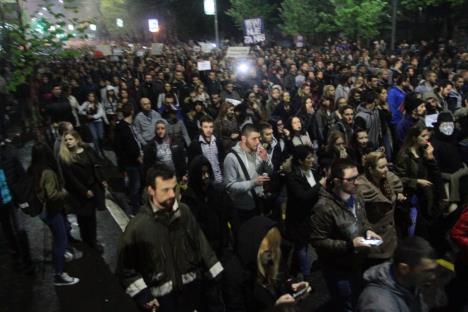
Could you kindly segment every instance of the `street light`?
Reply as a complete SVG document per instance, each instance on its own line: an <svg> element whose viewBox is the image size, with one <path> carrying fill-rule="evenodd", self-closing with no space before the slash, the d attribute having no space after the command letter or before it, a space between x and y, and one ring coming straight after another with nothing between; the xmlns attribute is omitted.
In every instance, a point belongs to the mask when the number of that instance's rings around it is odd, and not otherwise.
<svg viewBox="0 0 468 312"><path fill-rule="evenodd" d="M158 32L159 32L159 24L157 19L148 19L148 23L149 31L153 33Z"/></svg>
<svg viewBox="0 0 468 312"><path fill-rule="evenodd" d="M120 28L123 28L124 27L124 23L122 19L121 18L117 18L116 21L116 26Z"/></svg>
<svg viewBox="0 0 468 312"><path fill-rule="evenodd" d="M215 42L218 47L219 45L219 35L218 24L217 5L216 0L204 0L204 10L206 15L214 15L214 19L215 37Z"/></svg>

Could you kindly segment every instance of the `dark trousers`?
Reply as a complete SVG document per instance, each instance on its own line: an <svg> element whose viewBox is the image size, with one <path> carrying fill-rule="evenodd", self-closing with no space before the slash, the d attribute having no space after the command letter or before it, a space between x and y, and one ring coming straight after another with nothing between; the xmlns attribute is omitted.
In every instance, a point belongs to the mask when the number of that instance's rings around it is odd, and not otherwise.
<svg viewBox="0 0 468 312"><path fill-rule="evenodd" d="M32 260L30 252L29 244L29 240L26 231L18 226L18 218L17 214L20 213L15 206L10 203L6 204L0 206L0 223L5 237L7 241L8 245L12 252L15 260L22 260L25 265L28 266L32 265Z"/></svg>
<svg viewBox="0 0 468 312"><path fill-rule="evenodd" d="M128 179L128 185L126 185L127 192L130 199L130 205L132 211L126 213L136 214L141 206L141 198L140 194L141 188L141 182L142 172L140 166L126 166L124 169L127 175Z"/></svg>
<svg viewBox="0 0 468 312"><path fill-rule="evenodd" d="M361 291L361 286L362 280L360 271L345 271L334 268L323 268L323 274L332 299L333 311L338 312L352 312L357 303L358 297Z"/></svg>
<svg viewBox="0 0 468 312"><path fill-rule="evenodd" d="M96 219L96 215L95 210L91 215L87 216L89 215L84 216L80 215L77 216L77 220L80 230L82 241L91 247L94 248L96 247L97 225Z"/></svg>
<svg viewBox="0 0 468 312"><path fill-rule="evenodd" d="M53 239L52 250L52 260L55 272L55 274L59 274L63 273L64 269L65 261L64 255L67 247L68 247L68 232L67 228L66 217L62 213L58 213L54 215L50 215L45 212L40 216L44 223L48 225L48 226L51 231Z"/></svg>
<svg viewBox="0 0 468 312"><path fill-rule="evenodd" d="M201 285L199 281L195 281L184 286L181 291L176 291L169 294L158 299L160 306L157 310L159 312L191 312L195 310L199 310L200 300L202 294L201 291Z"/></svg>

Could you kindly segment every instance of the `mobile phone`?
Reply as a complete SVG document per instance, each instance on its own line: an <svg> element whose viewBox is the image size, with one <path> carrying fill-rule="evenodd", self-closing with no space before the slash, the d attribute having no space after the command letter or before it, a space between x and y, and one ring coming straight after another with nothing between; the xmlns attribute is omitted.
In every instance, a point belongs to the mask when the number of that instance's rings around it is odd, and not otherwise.
<svg viewBox="0 0 468 312"><path fill-rule="evenodd" d="M303 287L303 288L293 293L292 297L295 299L299 298L300 297L306 293L308 287Z"/></svg>

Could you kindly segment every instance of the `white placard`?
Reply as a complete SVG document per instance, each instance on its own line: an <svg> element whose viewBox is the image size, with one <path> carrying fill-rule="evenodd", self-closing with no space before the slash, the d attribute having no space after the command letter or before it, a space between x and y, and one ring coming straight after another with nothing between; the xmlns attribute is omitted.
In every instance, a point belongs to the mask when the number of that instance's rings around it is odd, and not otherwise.
<svg viewBox="0 0 468 312"><path fill-rule="evenodd" d="M215 48L215 44L213 43L198 42L198 44L201 48L201 52L206 53L211 53L211 51Z"/></svg>
<svg viewBox="0 0 468 312"><path fill-rule="evenodd" d="M248 57L250 51L250 47L236 46L234 47L229 47L227 50L226 57L235 58L243 58Z"/></svg>
<svg viewBox="0 0 468 312"><path fill-rule="evenodd" d="M425 116L425 123L426 127L432 128L435 126L432 124L437 122L437 120L438 114L430 114Z"/></svg>
<svg viewBox="0 0 468 312"><path fill-rule="evenodd" d="M197 69L200 71L204 71L211 70L211 65L210 61L198 61L197 64Z"/></svg>
<svg viewBox="0 0 468 312"><path fill-rule="evenodd" d="M112 54L116 56L122 56L123 54L123 49L121 48L116 48L118 47L112 49L113 54L112 52Z"/></svg>
<svg viewBox="0 0 468 312"><path fill-rule="evenodd" d="M243 102L235 99L227 98L226 97L225 101L234 105L235 106L236 106L242 103Z"/></svg>
<svg viewBox="0 0 468 312"><path fill-rule="evenodd" d="M164 44L162 43L152 43L151 48L151 54L154 55L162 55L163 53Z"/></svg>
<svg viewBox="0 0 468 312"><path fill-rule="evenodd" d="M101 52L104 56L107 56L112 54L112 50L110 45L103 45L101 44L96 46L96 50Z"/></svg>

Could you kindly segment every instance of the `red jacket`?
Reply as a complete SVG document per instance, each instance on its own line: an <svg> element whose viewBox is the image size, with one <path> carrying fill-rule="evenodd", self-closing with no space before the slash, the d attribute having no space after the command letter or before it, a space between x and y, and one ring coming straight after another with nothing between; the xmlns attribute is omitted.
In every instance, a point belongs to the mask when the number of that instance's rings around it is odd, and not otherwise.
<svg viewBox="0 0 468 312"><path fill-rule="evenodd" d="M463 263L468 264L468 207L465 207L465 209L460 216L460 217L455 225L452 229L451 236L453 240L460 249L459 255L460 259Z"/></svg>

